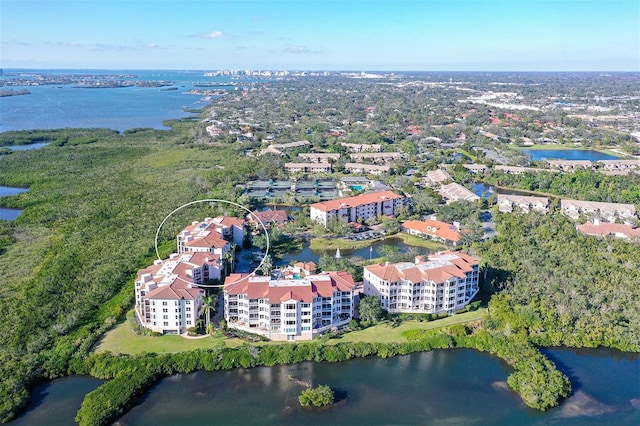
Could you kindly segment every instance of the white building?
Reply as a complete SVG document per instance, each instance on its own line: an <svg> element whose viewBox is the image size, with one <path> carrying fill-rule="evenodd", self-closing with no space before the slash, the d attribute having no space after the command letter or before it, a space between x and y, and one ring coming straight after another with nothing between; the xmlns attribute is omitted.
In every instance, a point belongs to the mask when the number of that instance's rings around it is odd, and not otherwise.
<svg viewBox="0 0 640 426"><path fill-rule="evenodd" d="M333 328L345 326L353 318L354 308L354 290L355 284L351 275L345 272L327 272L318 274L271 277L242 274L233 274L226 278L224 289L224 317L227 322L228 327L261 335L272 340L287 341L310 340Z"/></svg>
<svg viewBox="0 0 640 426"><path fill-rule="evenodd" d="M611 222L615 222L617 218L626 222L630 222L636 219L636 213L635 206L631 204L613 203L586 201L566 199L561 199L560 205L562 213L570 217L571 219L576 220L583 216L590 218L596 218L605 220Z"/></svg>
<svg viewBox="0 0 640 426"><path fill-rule="evenodd" d="M244 220L230 217L206 218L203 222L194 222L178 234L177 239L178 253L172 254L167 260L157 260L153 265L139 271L135 283L135 310L138 322L143 326L155 332L166 334L183 334L190 328L195 326L202 309L202 300L206 292L198 286L210 280L218 280L223 278L225 267L224 257L232 247L230 241L241 245L244 238Z"/></svg>
<svg viewBox="0 0 640 426"><path fill-rule="evenodd" d="M417 256L415 263L380 264L365 266L363 278L365 295L380 297L382 308L392 313L429 313L433 314L448 313L461 309L469 303L478 292L479 267L477 258L463 253L446 251L430 255L426 262Z"/></svg>
<svg viewBox="0 0 640 426"><path fill-rule="evenodd" d="M497 194L497 201L499 212L509 213L513 212L515 206L518 208L520 212L525 213L532 211L536 211L543 214L547 214L549 211L549 199L545 197L523 196L519 195Z"/></svg>
<svg viewBox="0 0 640 426"><path fill-rule="evenodd" d="M195 327L202 308L205 291L197 286L209 278L209 274L216 270L219 279L220 261L218 257L210 257L205 253L189 253L181 255L175 254L168 259L163 261L158 260L151 266L138 272L135 284L135 311L139 324L155 332L166 334L184 334L188 328Z"/></svg>
<svg viewBox="0 0 640 426"><path fill-rule="evenodd" d="M381 191L349 197L331 200L310 205L310 216L311 220L319 222L326 226L330 220L334 219L341 220L345 222L357 222L359 219L366 220L371 217L376 217L381 215L388 216L395 216L398 208L405 203L406 198L391 191Z"/></svg>
<svg viewBox="0 0 640 426"><path fill-rule="evenodd" d="M178 234L177 241L178 253L189 252L209 252L223 256L229 251L231 247L230 242L242 246L245 235L245 223L244 219L229 217L217 217L215 218L207 218L202 222L195 221Z"/></svg>
<svg viewBox="0 0 640 426"><path fill-rule="evenodd" d="M453 202L461 201L465 201L472 202L480 199L481 198L474 193L458 183L453 182L446 185L442 185L438 192L446 201L447 204Z"/></svg>

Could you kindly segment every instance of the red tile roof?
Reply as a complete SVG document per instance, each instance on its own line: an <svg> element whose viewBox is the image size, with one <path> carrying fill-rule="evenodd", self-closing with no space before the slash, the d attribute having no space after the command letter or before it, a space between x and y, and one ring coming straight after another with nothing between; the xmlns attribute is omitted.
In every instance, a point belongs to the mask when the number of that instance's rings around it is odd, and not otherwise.
<svg viewBox="0 0 640 426"><path fill-rule="evenodd" d="M435 236L449 241L458 242L460 239L460 232L456 230L454 226L443 222L429 219L425 221L409 220L404 222L401 226L402 228L417 231L423 234Z"/></svg>
<svg viewBox="0 0 640 426"><path fill-rule="evenodd" d="M310 205L310 207L326 212L341 209L339 208L351 207L351 208L374 203L379 203L388 200L403 199L404 197L387 190L388 191L382 191L365 194L321 202Z"/></svg>
<svg viewBox="0 0 640 426"><path fill-rule="evenodd" d="M407 262L394 264L378 264L365 266L365 269L374 275L387 282L397 282L401 280L405 280L414 283L425 281L432 281L437 284L442 283L447 280L454 277L459 278L465 278L467 273L473 271L473 266L478 264L478 260L473 257L462 253L455 253L447 251L429 257L430 261L422 263L411 263Z"/></svg>
<svg viewBox="0 0 640 426"><path fill-rule="evenodd" d="M312 303L314 297L331 297L334 291L351 291L355 285L351 275L343 271L338 272L328 272L309 276L303 279L287 280L271 280L270 277L244 274L232 274L226 278L224 288L225 294L247 294L249 299L267 298L272 305L289 300L295 300L306 303Z"/></svg>
<svg viewBox="0 0 640 426"><path fill-rule="evenodd" d="M605 222L600 222L597 225L591 222L587 222L576 226L577 230L585 234L590 235L606 236L610 235L629 238L632 239L640 239L640 228L635 228L631 225Z"/></svg>
<svg viewBox="0 0 640 426"><path fill-rule="evenodd" d="M258 221L258 219L264 223L268 223L287 222L289 218L285 210L274 210L268 209L265 211L261 212L257 210L247 215L247 219L251 221Z"/></svg>

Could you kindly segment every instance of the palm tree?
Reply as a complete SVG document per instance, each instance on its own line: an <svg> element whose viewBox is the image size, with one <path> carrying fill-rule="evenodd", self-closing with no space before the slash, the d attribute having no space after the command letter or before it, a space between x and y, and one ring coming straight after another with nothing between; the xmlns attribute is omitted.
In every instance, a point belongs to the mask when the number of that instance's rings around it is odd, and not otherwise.
<svg viewBox="0 0 640 426"><path fill-rule="evenodd" d="M224 258L226 267L225 268L227 272L227 276L228 275L233 272L233 264L235 260L236 248L236 244L232 244L230 249L226 254L225 252Z"/></svg>
<svg viewBox="0 0 640 426"><path fill-rule="evenodd" d="M261 273L266 276L270 275L271 271L273 268L273 263L271 257L272 256L266 255L264 259L260 268Z"/></svg>
<svg viewBox="0 0 640 426"><path fill-rule="evenodd" d="M205 311L206 323L205 329L208 333L209 332L210 326L210 312L215 306L216 300L216 296L212 294L208 295L203 298L203 307Z"/></svg>

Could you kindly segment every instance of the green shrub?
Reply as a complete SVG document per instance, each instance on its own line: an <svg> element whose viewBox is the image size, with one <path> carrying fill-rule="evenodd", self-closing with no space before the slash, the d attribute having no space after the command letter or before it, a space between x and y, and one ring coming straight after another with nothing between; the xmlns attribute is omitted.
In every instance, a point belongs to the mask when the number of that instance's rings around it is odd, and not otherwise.
<svg viewBox="0 0 640 426"><path fill-rule="evenodd" d="M333 404L335 399L334 393L329 386L323 385L319 385L318 387L305 389L298 398L299 402L302 406L308 406L321 407Z"/></svg>

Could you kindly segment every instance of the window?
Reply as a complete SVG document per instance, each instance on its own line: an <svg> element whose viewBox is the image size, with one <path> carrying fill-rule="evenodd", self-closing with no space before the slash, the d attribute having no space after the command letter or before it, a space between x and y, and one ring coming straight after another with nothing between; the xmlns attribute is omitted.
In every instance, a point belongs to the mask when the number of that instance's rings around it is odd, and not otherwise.
<svg viewBox="0 0 640 426"><path fill-rule="evenodd" d="M165 301L163 301L162 304L163 306L167 306L167 302Z"/></svg>
<svg viewBox="0 0 640 426"><path fill-rule="evenodd" d="M164 322L163 324L165 327L169 325L168 322Z"/></svg>
<svg viewBox="0 0 640 426"><path fill-rule="evenodd" d="M168 312L168 308L163 308L163 313L167 313Z"/></svg>

